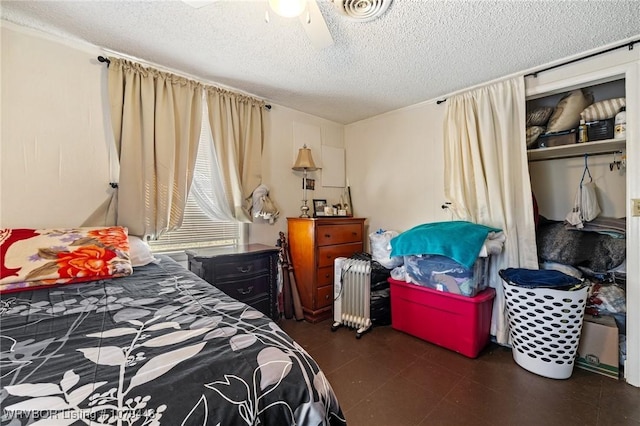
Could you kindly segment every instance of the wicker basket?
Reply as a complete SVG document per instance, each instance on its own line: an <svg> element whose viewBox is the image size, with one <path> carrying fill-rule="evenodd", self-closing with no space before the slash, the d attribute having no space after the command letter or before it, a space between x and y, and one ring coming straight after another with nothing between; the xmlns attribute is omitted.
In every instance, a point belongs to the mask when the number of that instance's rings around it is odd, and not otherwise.
<svg viewBox="0 0 640 426"><path fill-rule="evenodd" d="M503 280L504 291L513 350L513 356L516 363L527 370L542 376L555 379L565 379L571 377L579 343L585 307L588 294L587 285L575 291L558 290L543 288L530 289L512 285Z"/></svg>

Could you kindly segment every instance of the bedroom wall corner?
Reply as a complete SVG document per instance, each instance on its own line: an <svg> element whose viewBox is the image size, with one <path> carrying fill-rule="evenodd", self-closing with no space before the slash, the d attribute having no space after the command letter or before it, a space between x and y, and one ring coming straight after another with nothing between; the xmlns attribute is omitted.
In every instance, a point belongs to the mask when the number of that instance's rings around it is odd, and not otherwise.
<svg viewBox="0 0 640 426"><path fill-rule="evenodd" d="M443 119L446 106L430 101L395 111L345 126L345 135L347 177L351 189L355 215L369 219L367 234L381 228L401 232L423 223L450 220L450 214L441 208L444 201L444 168Z"/></svg>
<svg viewBox="0 0 640 426"><path fill-rule="evenodd" d="M316 128L320 131L321 147L328 146L335 148L344 148L344 125L279 105L272 104L272 109L265 111L264 129L265 137L262 162L263 168L262 181L270 190L269 196L280 210L280 216L273 225L257 221L249 225L249 242L275 246L280 231L287 233L287 217L299 217L303 194L301 172L295 172L291 169L295 161L294 138L294 125L302 125ZM324 199L334 203L338 202L344 188L332 187L326 187L322 185L322 170L307 173L309 179L315 179L315 190L307 190L308 205L312 206L312 199ZM314 153L314 160L319 164L323 157Z"/></svg>

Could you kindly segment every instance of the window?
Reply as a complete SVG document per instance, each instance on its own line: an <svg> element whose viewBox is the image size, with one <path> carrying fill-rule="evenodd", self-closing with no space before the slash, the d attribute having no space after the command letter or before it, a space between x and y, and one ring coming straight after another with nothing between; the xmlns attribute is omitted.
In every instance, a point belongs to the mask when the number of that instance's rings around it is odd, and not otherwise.
<svg viewBox="0 0 640 426"><path fill-rule="evenodd" d="M192 185L185 209L183 223L179 229L164 234L157 241L148 241L154 251L178 251L190 248L235 244L241 242L244 224L237 222L211 220L197 203L194 194L194 185ZM212 137L208 118L207 102L203 102L202 126L194 174L201 176L216 183L218 187L222 187L220 176L212 172L211 164L216 160L210 154L209 148L212 143Z"/></svg>

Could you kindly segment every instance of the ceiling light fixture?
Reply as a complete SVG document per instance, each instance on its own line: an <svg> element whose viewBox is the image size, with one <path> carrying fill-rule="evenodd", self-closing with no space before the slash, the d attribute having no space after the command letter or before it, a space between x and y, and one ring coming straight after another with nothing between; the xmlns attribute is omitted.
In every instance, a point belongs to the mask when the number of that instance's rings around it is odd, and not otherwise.
<svg viewBox="0 0 640 426"><path fill-rule="evenodd" d="M268 3L272 10L277 14L284 17L290 18L298 16L302 14L306 8L307 4L307 0L269 0Z"/></svg>

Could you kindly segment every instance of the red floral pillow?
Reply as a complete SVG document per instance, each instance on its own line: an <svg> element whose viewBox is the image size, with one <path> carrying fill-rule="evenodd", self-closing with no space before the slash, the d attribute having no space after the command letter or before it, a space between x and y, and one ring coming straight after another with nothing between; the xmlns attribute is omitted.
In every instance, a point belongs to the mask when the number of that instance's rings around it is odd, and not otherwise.
<svg viewBox="0 0 640 426"><path fill-rule="evenodd" d="M46 287L55 285L98 280L130 275L132 271L129 253L128 231L126 227L115 226L109 227L50 229L0 229L0 294L36 287Z"/></svg>

